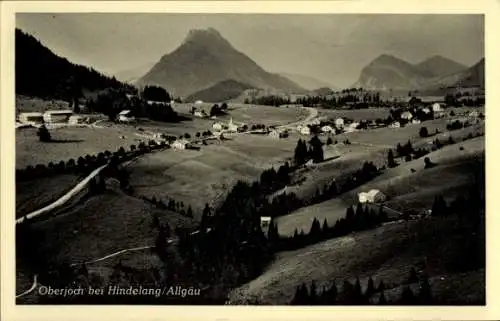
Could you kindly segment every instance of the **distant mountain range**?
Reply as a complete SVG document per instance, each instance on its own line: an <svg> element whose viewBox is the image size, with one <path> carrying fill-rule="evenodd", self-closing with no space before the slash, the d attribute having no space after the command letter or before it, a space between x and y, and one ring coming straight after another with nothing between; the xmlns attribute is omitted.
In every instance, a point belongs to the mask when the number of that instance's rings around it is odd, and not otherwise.
<svg viewBox="0 0 500 321"><path fill-rule="evenodd" d="M245 91L249 89L258 89L254 87L231 79L222 81L208 88L199 91L188 96L185 100L187 102L193 102L199 100L206 102L222 102L234 99L238 97Z"/></svg>
<svg viewBox="0 0 500 321"><path fill-rule="evenodd" d="M444 91L447 87L464 86L475 86L484 87L484 58L471 68L444 57L440 56L434 56L417 64L412 64L399 58L389 55L383 54L375 59L362 69L361 73L358 80L352 87L360 87L373 90L405 90Z"/></svg>
<svg viewBox="0 0 500 321"><path fill-rule="evenodd" d="M266 89L274 89L286 92L302 92L306 90L294 82L280 75L267 72L244 54L238 51L212 27L208 29L191 30L181 45L174 51L165 55L143 76L135 83L140 86L147 85L158 85L164 87L175 96L185 97L225 80L232 80L255 87Z"/></svg>
<svg viewBox="0 0 500 321"><path fill-rule="evenodd" d="M45 46L37 39L19 29L15 29L15 88L16 94L46 98L72 99L72 97L86 91L96 91L111 87L117 88L127 86L113 78L107 76L91 68L73 63L64 58L58 56Z"/></svg>

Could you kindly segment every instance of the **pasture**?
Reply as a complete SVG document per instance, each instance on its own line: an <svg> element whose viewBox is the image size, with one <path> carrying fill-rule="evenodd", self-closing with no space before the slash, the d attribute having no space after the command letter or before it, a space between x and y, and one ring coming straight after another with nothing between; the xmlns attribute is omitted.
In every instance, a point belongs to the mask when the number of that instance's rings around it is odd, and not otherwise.
<svg viewBox="0 0 500 321"><path fill-rule="evenodd" d="M79 182L79 178L75 175L71 175L59 175L51 177L38 178L34 182L33 180L17 182L16 185L16 219L26 214L36 210L53 202L72 188Z"/></svg>
<svg viewBox="0 0 500 321"><path fill-rule="evenodd" d="M265 270L262 275L232 291L230 298L232 304L244 303L255 300L260 304L288 304L294 295L297 286L304 282L315 281L318 289L335 281L339 289L345 279L353 282L356 277L360 278L362 286L366 287L367 279L371 276L377 285L382 279L385 284L400 284L408 278L411 267L427 265L427 272L431 278L433 295L448 302L473 302L480 305L484 300L484 288L478 287L469 292L470 282L459 284L454 280L465 271L456 271L457 262L470 254L475 256L484 251L484 225L482 232L472 235L465 235L462 228L455 217L445 219L431 219L415 222L388 224L375 229L328 240L297 250L279 253L275 259ZM471 268L467 272L472 279L478 279L484 271L480 266ZM463 247L464 242L472 241L471 237L478 246ZM469 293L466 300L462 297L462 293Z"/></svg>
<svg viewBox="0 0 500 321"><path fill-rule="evenodd" d="M467 186L474 178L471 169L471 164L484 156L484 137L480 137L444 147L427 155L437 166L430 169L424 169L424 159L419 159L404 163L395 168L388 169L381 175L357 188L340 195L336 198L300 209L290 214L277 218L278 229L280 234L289 236L293 235L295 229L308 232L315 216L322 222L325 218L329 224L334 224L336 220L345 216L347 206L356 204L358 192L366 192L372 189L379 189L390 198L385 204L393 209L400 211L412 209L417 211L430 208L436 195L442 194L448 199L453 198ZM287 192L294 190L287 187ZM346 173L345 170L338 173ZM413 174L411 169L416 170ZM465 149L460 150L460 146Z"/></svg>
<svg viewBox="0 0 500 321"><path fill-rule="evenodd" d="M362 120L367 120L386 119L390 114L390 108L378 108L360 109L354 110L328 109L324 109L318 108L319 116L328 117L329 119L344 118L348 118L358 122Z"/></svg>
<svg viewBox="0 0 500 321"><path fill-rule="evenodd" d="M229 139L221 142L217 141L201 148L199 151L170 149L146 155L129 166L131 173L131 183L135 188L138 195L144 195L149 197L172 198L177 201L181 201L192 206L195 216L200 215L205 203L217 204L238 180L252 181L259 178L263 170L273 166L277 169L288 157L292 156L297 141L289 138L277 140L265 135L235 135Z"/></svg>
<svg viewBox="0 0 500 321"><path fill-rule="evenodd" d="M40 244L40 251L50 254L49 258L55 263L60 263L66 261L70 263L77 263L92 260L124 249L143 246L153 245L158 232L152 223L154 215L158 215L161 224L167 222L172 229L178 226L185 227L192 227L191 220L178 214L164 210L160 210L137 198L131 197L111 189L103 194L84 199L80 204L62 214L34 224L33 227L43 233L43 240Z"/></svg>

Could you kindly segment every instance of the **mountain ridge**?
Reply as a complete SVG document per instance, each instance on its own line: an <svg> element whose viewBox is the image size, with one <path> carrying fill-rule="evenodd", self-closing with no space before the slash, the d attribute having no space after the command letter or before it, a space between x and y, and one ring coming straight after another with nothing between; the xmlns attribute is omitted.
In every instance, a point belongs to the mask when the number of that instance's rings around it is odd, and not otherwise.
<svg viewBox="0 0 500 321"><path fill-rule="evenodd" d="M144 75L135 83L140 86L148 84L161 86L176 96L188 96L196 92L210 87L222 81L230 79L256 87L282 90L288 92L302 92L306 90L287 78L266 71L250 58L235 48L213 28L205 29L198 29L190 30L181 45L170 53L163 55L159 61Z"/></svg>

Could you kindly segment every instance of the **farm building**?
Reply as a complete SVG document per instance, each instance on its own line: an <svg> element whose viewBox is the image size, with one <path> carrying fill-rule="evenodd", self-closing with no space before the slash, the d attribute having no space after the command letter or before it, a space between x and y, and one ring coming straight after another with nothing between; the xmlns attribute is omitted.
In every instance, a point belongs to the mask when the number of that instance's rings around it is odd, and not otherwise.
<svg viewBox="0 0 500 321"><path fill-rule="evenodd" d="M410 120L414 117L413 116L410 112L406 111L401 114L401 119L404 119L409 121Z"/></svg>
<svg viewBox="0 0 500 321"><path fill-rule="evenodd" d="M320 119L317 118L311 121L312 126L313 125L320 125L321 122Z"/></svg>
<svg viewBox="0 0 500 321"><path fill-rule="evenodd" d="M72 115L71 117L70 115L68 122L70 125L74 125L83 124L86 122L86 118L82 116L78 115Z"/></svg>
<svg viewBox="0 0 500 321"><path fill-rule="evenodd" d="M44 118L42 113L38 112L28 112L26 113L21 113L18 118L20 123L29 125L32 124L41 124L44 122Z"/></svg>
<svg viewBox="0 0 500 321"><path fill-rule="evenodd" d="M127 123L132 121L136 119L130 115L131 111L129 110L122 110L118 115L118 121L120 122Z"/></svg>
<svg viewBox="0 0 500 321"><path fill-rule="evenodd" d="M400 122L396 122L398 121L392 123L388 126L391 128L399 128L401 127Z"/></svg>
<svg viewBox="0 0 500 321"><path fill-rule="evenodd" d="M73 114L73 111L69 110L54 110L52 111L47 111L43 114L43 118L44 122L49 123L67 123L69 119Z"/></svg>
<svg viewBox="0 0 500 321"><path fill-rule="evenodd" d="M212 126L213 130L217 131L221 131L223 129L223 125L221 123L217 122L218 123L214 123Z"/></svg>
<svg viewBox="0 0 500 321"><path fill-rule="evenodd" d="M187 149L185 148L189 145L189 141L185 139L179 139L173 142L175 143L172 144L172 148L177 149Z"/></svg>
<svg viewBox="0 0 500 321"><path fill-rule="evenodd" d="M148 100L146 101L148 105L167 105L168 103L169 102L161 101L156 101Z"/></svg>
<svg viewBox="0 0 500 321"><path fill-rule="evenodd" d="M321 129L322 132L327 133L332 133L336 131L332 128L333 127L326 125L328 126L323 126Z"/></svg>
<svg viewBox="0 0 500 321"><path fill-rule="evenodd" d="M358 201L361 203L379 203L384 201L388 198L379 190L377 189L373 189L368 192L362 192L358 194Z"/></svg>
<svg viewBox="0 0 500 321"><path fill-rule="evenodd" d="M203 111L195 111L193 115L196 117L203 118L207 116L205 112Z"/></svg>
<svg viewBox="0 0 500 321"><path fill-rule="evenodd" d="M342 118L337 118L335 121L335 126L338 128L343 128L344 126L344 119Z"/></svg>
<svg viewBox="0 0 500 321"><path fill-rule="evenodd" d="M195 103L195 105L199 105L203 104L203 101L201 100L197 100Z"/></svg>
<svg viewBox="0 0 500 321"><path fill-rule="evenodd" d="M422 122L418 119L413 119L412 122L412 124L419 124Z"/></svg>

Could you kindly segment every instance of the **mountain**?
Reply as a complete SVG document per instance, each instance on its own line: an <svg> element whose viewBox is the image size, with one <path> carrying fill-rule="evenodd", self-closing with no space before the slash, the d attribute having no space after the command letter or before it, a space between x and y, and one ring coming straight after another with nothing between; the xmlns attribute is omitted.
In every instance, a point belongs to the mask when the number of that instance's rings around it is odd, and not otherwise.
<svg viewBox="0 0 500 321"><path fill-rule="evenodd" d="M231 79L222 81L208 88L199 91L189 96L184 100L187 102L193 102L197 100L201 100L205 102L222 102L237 98L245 91L249 89L254 89L254 87Z"/></svg>
<svg viewBox="0 0 500 321"><path fill-rule="evenodd" d="M424 81L432 77L433 75L427 71L423 70L408 62L390 55L383 54L374 60L362 69L359 79L352 87L358 88L387 90L388 89L403 90L419 88Z"/></svg>
<svg viewBox="0 0 500 321"><path fill-rule="evenodd" d="M443 77L455 73L462 71L468 68L468 67L464 65L447 58L443 57L439 55L436 55L421 62L416 65L417 68L433 76L438 77Z"/></svg>
<svg viewBox="0 0 500 321"><path fill-rule="evenodd" d="M439 77L431 80L425 84L424 89L428 91L446 92L446 89L460 87L466 88L467 87L477 87L483 89L485 88L484 64L485 62L483 57L482 59L472 66L470 68L447 75L443 77Z"/></svg>
<svg viewBox="0 0 500 321"><path fill-rule="evenodd" d="M155 62L149 62L139 66L116 72L115 77L119 80L123 82L132 83L136 82L139 78L143 75L155 65Z"/></svg>
<svg viewBox="0 0 500 321"><path fill-rule="evenodd" d="M213 28L203 30L191 30L181 45L174 51L165 55L142 77L135 83L140 86L148 84L162 86L175 96L186 96L214 85L222 81L231 79L255 87L266 89L275 89L287 92L301 92L305 90L292 81L279 75L267 72L244 54L238 51Z"/></svg>
<svg viewBox="0 0 500 321"><path fill-rule="evenodd" d="M107 88L125 88L132 89L132 86L125 85L114 78L111 78L91 68L72 63L65 58L59 57L46 47L37 39L21 30L16 28L15 35L15 88L16 94L46 98L56 98L65 99L76 94L75 89L79 92L101 90Z"/></svg>
<svg viewBox="0 0 500 321"><path fill-rule="evenodd" d="M317 79L313 77L298 74L288 73L280 73L280 75L291 80L302 87L308 90L314 90L320 88L331 88L335 90L337 89L336 87L329 83L325 81Z"/></svg>

